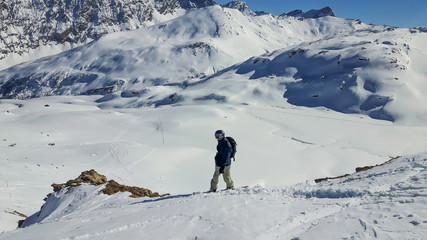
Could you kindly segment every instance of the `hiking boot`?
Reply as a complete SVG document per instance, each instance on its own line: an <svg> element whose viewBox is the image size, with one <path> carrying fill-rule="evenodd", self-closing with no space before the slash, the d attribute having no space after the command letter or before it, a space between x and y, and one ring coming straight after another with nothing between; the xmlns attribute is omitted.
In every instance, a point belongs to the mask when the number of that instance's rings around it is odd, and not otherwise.
<svg viewBox="0 0 427 240"><path fill-rule="evenodd" d="M218 190L215 189L211 189L207 192L216 192Z"/></svg>
<svg viewBox="0 0 427 240"><path fill-rule="evenodd" d="M234 190L234 186L233 186L229 188L227 187L226 191L227 190Z"/></svg>

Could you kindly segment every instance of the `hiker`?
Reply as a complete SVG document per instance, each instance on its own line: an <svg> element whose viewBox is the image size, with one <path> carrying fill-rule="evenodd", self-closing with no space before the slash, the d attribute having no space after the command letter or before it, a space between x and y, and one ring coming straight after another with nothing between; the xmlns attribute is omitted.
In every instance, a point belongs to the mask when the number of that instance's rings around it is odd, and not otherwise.
<svg viewBox="0 0 427 240"><path fill-rule="evenodd" d="M215 138L218 140L217 151L215 158L215 171L213 177L211 181L211 185L210 192L216 192L218 185L219 177L221 173L229 191L234 189L234 184L230 174L231 166L231 156L233 149L229 141L225 136L225 132L222 130L217 130L215 133Z"/></svg>

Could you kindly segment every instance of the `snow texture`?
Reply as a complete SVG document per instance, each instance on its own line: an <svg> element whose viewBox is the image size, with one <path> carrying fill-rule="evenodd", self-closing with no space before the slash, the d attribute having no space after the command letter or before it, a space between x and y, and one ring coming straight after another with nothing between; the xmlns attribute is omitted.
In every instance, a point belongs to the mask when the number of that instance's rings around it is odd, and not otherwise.
<svg viewBox="0 0 427 240"><path fill-rule="evenodd" d="M14 64L24 59L16 56L0 61L0 162L0 232L0 239L345 239L427 239L426 178L427 106L424 102L427 89L427 34L424 27L408 29L369 25L356 20L347 20L331 16L312 18L245 13L237 2L230 7L210 6L213 1L179 1L179 12L167 12L177 6L177 1L148 1L156 7L158 21L134 30L107 34L92 42L39 47L29 54L36 60ZM50 184L65 182L89 168L123 184L147 188L160 193L172 193L169 197L131 199L126 192L109 196L100 193L102 186L84 186L51 194L44 203L43 198L52 191ZM216 141L213 135L217 129L222 129L238 143L237 161L232 164L232 175L237 190L206 194L213 172ZM343 178L315 184L313 179L336 176L354 172L354 168L381 164L392 158L396 159L381 166ZM25 228L15 230L18 220L23 220L19 213L30 216L24 223Z"/></svg>
<svg viewBox="0 0 427 240"><path fill-rule="evenodd" d="M124 194L118 194L112 197L100 194L100 186L82 186L50 195L40 212L33 215L24 222L24 229L3 234L2 239L30 239L41 235L45 239L119 239L128 238L151 239L156 238L171 239L314 239L423 239L427 234L425 226L427 214L425 208L427 193L426 185L427 153L399 158L382 166L341 179L315 185L308 182L284 188L242 187L232 191L223 191L216 193L199 193L175 195L153 199L130 199Z"/></svg>

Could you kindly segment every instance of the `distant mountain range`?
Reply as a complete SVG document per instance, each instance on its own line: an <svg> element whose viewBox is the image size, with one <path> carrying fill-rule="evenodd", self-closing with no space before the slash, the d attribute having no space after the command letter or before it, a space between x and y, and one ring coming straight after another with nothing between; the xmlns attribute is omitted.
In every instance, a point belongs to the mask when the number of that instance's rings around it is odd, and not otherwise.
<svg viewBox="0 0 427 240"><path fill-rule="evenodd" d="M24 0L18 3L3 2L2 8L8 9L9 16L2 27L3 56L14 56L39 48L43 45L58 45L75 44L80 46L59 52L45 52L45 57L13 65L0 71L0 98L16 98L23 99L57 95L104 95L100 102L113 101L118 98L124 100L117 105L131 107L189 104L196 102L230 102L241 87L238 79L245 82L246 98L256 99L267 94L280 104L283 100L297 106L322 107L345 113L362 113L374 118L392 121L410 116L414 119L423 119L417 115L427 111L423 105L408 104L423 101L419 92L427 91L425 81L425 29L421 28L406 29L366 24L358 20L348 20L336 17L330 7L304 12L299 10L278 16L250 10L244 2L236 1L220 6L212 1L135 0L130 4L124 1L90 0L32 1ZM201 88L217 90L224 80L229 87L219 93L213 90L202 96L198 93ZM261 89L253 80L264 82Z"/></svg>
<svg viewBox="0 0 427 240"><path fill-rule="evenodd" d="M284 15L296 17L311 18L318 18L328 16L335 16L334 12L333 11L330 7L326 7L319 10L312 10L305 12L304 12L301 10L295 10L285 14L282 15Z"/></svg>
<svg viewBox="0 0 427 240"><path fill-rule="evenodd" d="M19 1L11 0L2 0L0 4L0 61L13 54L21 55L27 53L32 49L36 49L42 46L62 44L81 44L98 38L108 33L142 28L180 16L188 9L201 8L216 5L213 0L95 0L23 0ZM254 14L244 2L232 1L222 7L235 8L247 14ZM328 14L333 15L332 11L318 13L314 10L309 14L301 14L305 17L318 16Z"/></svg>
<svg viewBox="0 0 427 240"><path fill-rule="evenodd" d="M62 94L86 94L111 92L123 81L122 77L132 75L149 85L156 85L176 83L181 84L186 81L193 81L206 77L251 57L307 41L313 41L339 31L350 31L358 28L358 23L342 24L343 20L336 18L340 27L333 28L317 20L303 21L295 17L264 15L255 15L244 3L235 1L223 7L217 6L188 12L167 22L162 22L150 27L146 26L137 30L112 34L86 45L63 52L58 55L21 64L0 72L0 98L28 98ZM92 22L84 25L88 27L77 34L70 31L68 35L60 34L61 38L54 38L58 43L82 41L87 41L89 37L98 38L109 31L120 31L120 24L127 25L132 19L129 15L105 24L101 21ZM184 3L175 1L176 5L157 5L163 12L177 12ZM139 23L145 24L149 21L153 22L155 9L147 8L152 14ZM84 88L78 87L81 81L88 83ZM117 68L134 65L131 69ZM205 6L210 3L202 2L200 6ZM73 24L65 20L64 24ZM236 7L239 11L229 9ZM109 66L114 61L114 67ZM53 41L53 37L46 40ZM122 76L116 78L116 74ZM139 9L143 9L141 4Z"/></svg>

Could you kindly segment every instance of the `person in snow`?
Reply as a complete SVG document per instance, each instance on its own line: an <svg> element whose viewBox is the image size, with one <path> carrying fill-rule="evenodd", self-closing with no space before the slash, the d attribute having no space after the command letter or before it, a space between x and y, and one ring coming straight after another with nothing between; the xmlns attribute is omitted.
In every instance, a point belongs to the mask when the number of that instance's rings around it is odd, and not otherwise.
<svg viewBox="0 0 427 240"><path fill-rule="evenodd" d="M230 143L225 136L225 132L222 130L217 130L215 133L215 138L218 140L217 151L215 158L215 171L213 177L211 181L211 185L210 192L216 192L218 185L219 180L219 176L222 174L225 182L227 186L227 190L228 189L234 190L234 184L230 174L231 168L231 159L232 147Z"/></svg>

